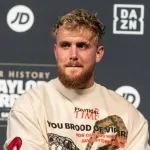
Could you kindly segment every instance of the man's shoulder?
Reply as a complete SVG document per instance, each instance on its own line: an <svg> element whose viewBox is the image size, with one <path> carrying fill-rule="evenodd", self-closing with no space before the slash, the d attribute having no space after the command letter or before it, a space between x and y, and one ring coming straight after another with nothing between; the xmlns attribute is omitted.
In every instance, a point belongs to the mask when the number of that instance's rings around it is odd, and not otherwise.
<svg viewBox="0 0 150 150"><path fill-rule="evenodd" d="M101 92L103 95L105 99L105 103L107 104L109 110L111 110L113 112L119 112L124 113L126 112L130 118L134 119L134 121L136 117L137 119L138 117L137 122L140 117L141 120L145 120L144 116L131 104L133 103L131 103L127 100L115 92L115 91L108 89L105 87L98 84L99 87Z"/></svg>
<svg viewBox="0 0 150 150"><path fill-rule="evenodd" d="M18 107L22 107L24 104L24 107L27 107L29 105L41 105L44 101L46 95L47 97L48 93L51 93L51 90L54 90L53 86L55 82L56 79L53 79L47 82L44 82L37 86L33 88L26 91L24 91L26 92L17 98L15 103L12 109L17 109Z"/></svg>
<svg viewBox="0 0 150 150"><path fill-rule="evenodd" d="M102 96L105 97L106 102L108 99L109 102L113 101L111 102L120 103L124 103L124 105L128 105L131 103L129 102L120 95L118 94L113 90L109 89L106 87L99 84L97 84L97 88L98 86L100 93L101 91Z"/></svg>
<svg viewBox="0 0 150 150"><path fill-rule="evenodd" d="M37 86L31 89L26 91L22 96L25 95L29 95L30 98L35 97L39 99L41 99L45 96L43 95L47 93L47 92L51 92L51 88L53 87L54 88L53 86L56 79L53 79L47 82L44 82Z"/></svg>

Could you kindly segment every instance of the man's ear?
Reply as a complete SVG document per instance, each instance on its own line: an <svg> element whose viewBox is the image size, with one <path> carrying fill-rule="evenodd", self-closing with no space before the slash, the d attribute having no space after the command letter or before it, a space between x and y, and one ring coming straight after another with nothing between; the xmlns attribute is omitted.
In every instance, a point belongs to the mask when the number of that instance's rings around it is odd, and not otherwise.
<svg viewBox="0 0 150 150"><path fill-rule="evenodd" d="M57 61L57 44L54 44L54 53L56 61Z"/></svg>
<svg viewBox="0 0 150 150"><path fill-rule="evenodd" d="M96 56L96 62L99 62L102 58L104 54L104 47L103 46L99 46L97 49Z"/></svg>

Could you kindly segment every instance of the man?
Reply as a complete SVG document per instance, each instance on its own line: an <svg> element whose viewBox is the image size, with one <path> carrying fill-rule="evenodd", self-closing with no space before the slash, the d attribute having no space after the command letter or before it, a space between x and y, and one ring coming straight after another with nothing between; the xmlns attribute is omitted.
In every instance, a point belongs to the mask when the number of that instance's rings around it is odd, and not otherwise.
<svg viewBox="0 0 150 150"><path fill-rule="evenodd" d="M8 121L7 136L7 140L5 144L4 149L12 150L15 147L21 150L102 150L150 150L148 143L148 124L144 117L128 102L114 92L94 82L94 70L95 64L101 60L104 54L104 46L99 45L101 37L104 33L104 25L98 20L96 16L83 9L75 10L61 17L60 19L53 29L53 34L56 39L56 43L54 46L54 51L57 63L59 77L51 81L29 91L28 91L19 98L11 110Z"/></svg>

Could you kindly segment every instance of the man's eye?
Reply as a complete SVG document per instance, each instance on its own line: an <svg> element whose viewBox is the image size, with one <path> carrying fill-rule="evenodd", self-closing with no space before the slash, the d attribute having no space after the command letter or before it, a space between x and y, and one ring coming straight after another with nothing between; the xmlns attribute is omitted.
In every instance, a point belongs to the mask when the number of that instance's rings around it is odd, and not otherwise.
<svg viewBox="0 0 150 150"><path fill-rule="evenodd" d="M77 44L77 47L81 49L87 49L88 47L88 45L86 44L81 43Z"/></svg>
<svg viewBox="0 0 150 150"><path fill-rule="evenodd" d="M70 47L70 44L66 43L62 43L60 46L63 48L67 48Z"/></svg>

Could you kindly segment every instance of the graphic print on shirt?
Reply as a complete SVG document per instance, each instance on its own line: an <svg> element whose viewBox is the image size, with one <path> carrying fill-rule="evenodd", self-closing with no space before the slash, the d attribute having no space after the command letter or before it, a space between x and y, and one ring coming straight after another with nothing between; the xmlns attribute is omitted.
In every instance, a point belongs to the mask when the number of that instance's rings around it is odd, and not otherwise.
<svg viewBox="0 0 150 150"><path fill-rule="evenodd" d="M7 150L15 150L13 149L19 150L21 148L22 144L22 139L19 137L15 137L10 143L7 147Z"/></svg>
<svg viewBox="0 0 150 150"><path fill-rule="evenodd" d="M71 139L67 137L60 136L56 134L50 133L48 133L48 137L49 143L51 148L53 147L53 149L51 149L52 150L54 149L56 150L60 149L59 150L61 149L62 150L79 150L79 148L77 148L77 147Z"/></svg>
<svg viewBox="0 0 150 150"><path fill-rule="evenodd" d="M87 143L85 150L91 150L93 147L94 143L97 143L98 145L96 149L97 150L116 150L120 148L124 148L127 142L128 132L128 131L123 121L119 116L115 115L111 115L101 120L97 120L94 125L93 128L91 125L87 124L76 125L72 123L54 123L47 121L49 126L50 127L55 129L57 128L61 129L65 129L70 130L69 133L72 130L76 131L76 135L79 140L80 137L81 145L83 144L81 143ZM48 136L50 147L54 147L55 148L50 150L58 150L56 149L63 150L80 150L70 138L61 136L56 134L50 133L49 132ZM100 146L101 144L105 146ZM88 132L91 131L91 133Z"/></svg>
<svg viewBox="0 0 150 150"><path fill-rule="evenodd" d="M110 132L117 133L113 136L111 136L111 140L106 142L107 144L108 142L108 144L102 147L100 147L96 150L116 150L120 148L124 148L126 143L127 143L127 140L128 132L123 121L120 117L116 115L111 115L113 116L108 116L108 117L102 120L96 121L93 132L92 134L96 135L97 133L97 135L102 134L107 134L105 133L112 131ZM100 136L92 136L92 138L91 136L87 145L86 150L90 150L92 147L92 146L96 140Z"/></svg>
<svg viewBox="0 0 150 150"><path fill-rule="evenodd" d="M88 109L83 109L76 107L75 106L74 115L75 113L75 118L82 119L94 120L98 120L99 114L99 109L98 108Z"/></svg>

